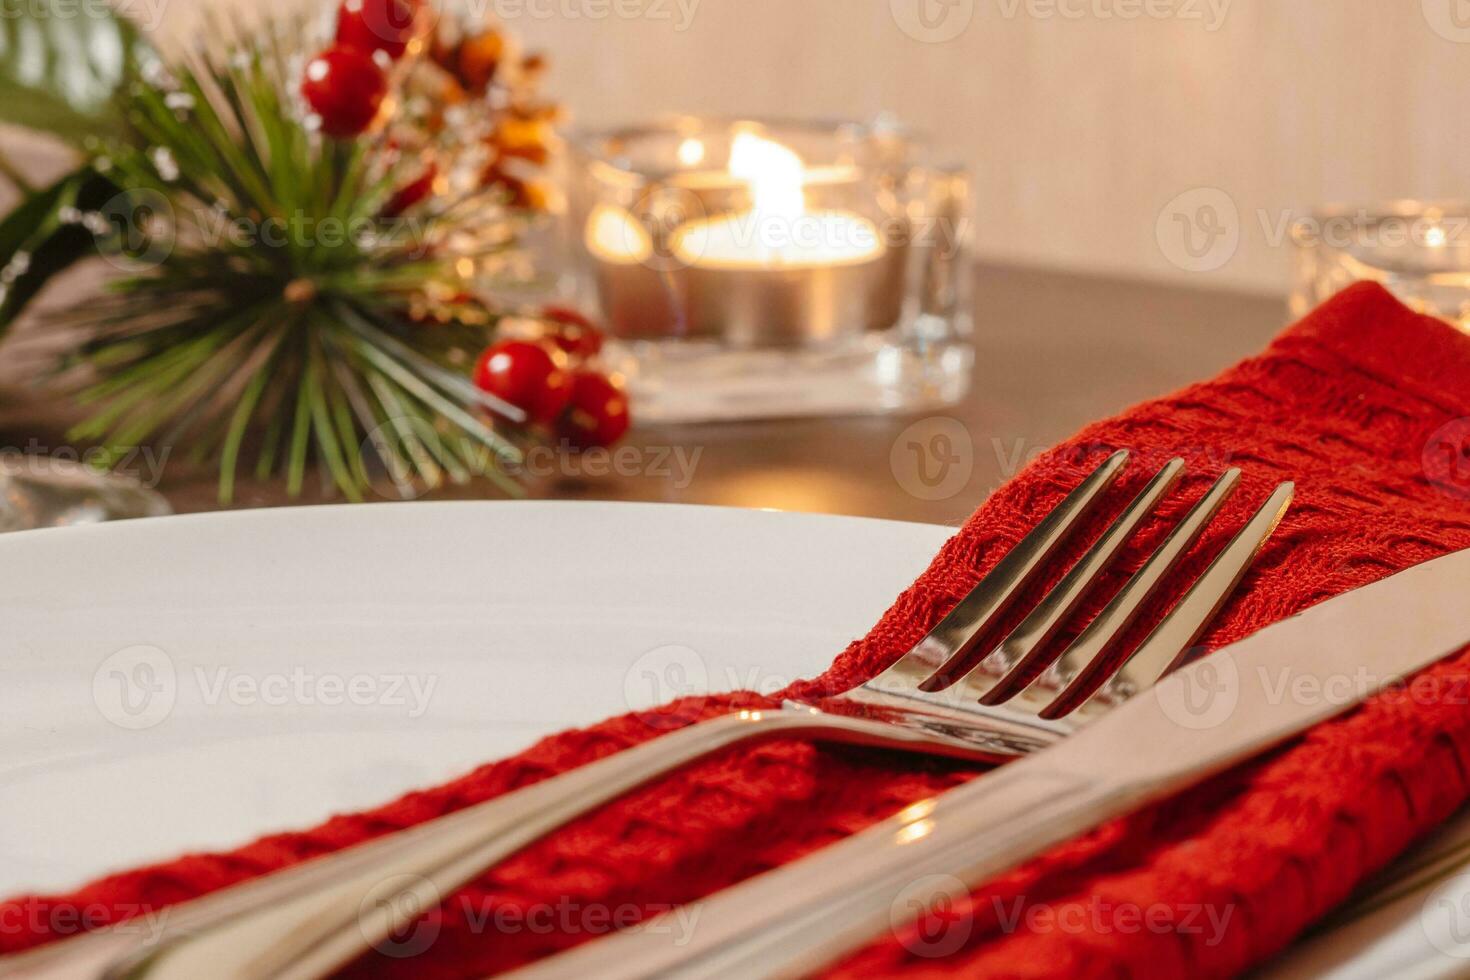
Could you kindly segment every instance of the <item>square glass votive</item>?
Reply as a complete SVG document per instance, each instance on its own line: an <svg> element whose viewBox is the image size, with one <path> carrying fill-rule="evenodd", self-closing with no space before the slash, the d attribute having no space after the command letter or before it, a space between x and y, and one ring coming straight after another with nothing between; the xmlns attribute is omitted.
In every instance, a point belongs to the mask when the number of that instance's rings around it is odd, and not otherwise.
<svg viewBox="0 0 1470 980"><path fill-rule="evenodd" d="M1292 314L1300 317L1353 282L1378 281L1412 309L1439 317L1470 333L1470 202L1426 202L1406 200L1365 207L1338 206L1318 209L1291 224L1294 276L1291 300Z"/></svg>
<svg viewBox="0 0 1470 980"><path fill-rule="evenodd" d="M680 116L659 124L583 135L573 140L567 211L582 300L597 307L610 335L606 358L629 384L641 421L684 422L772 417L896 412L944 407L964 397L972 369L966 252L970 180L962 171L929 166L922 143L893 127Z"/></svg>

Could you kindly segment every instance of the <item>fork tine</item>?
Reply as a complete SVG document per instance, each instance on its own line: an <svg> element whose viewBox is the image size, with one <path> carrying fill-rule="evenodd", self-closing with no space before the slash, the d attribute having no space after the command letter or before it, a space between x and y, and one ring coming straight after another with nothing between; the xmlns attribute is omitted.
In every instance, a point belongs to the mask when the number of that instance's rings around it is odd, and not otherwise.
<svg viewBox="0 0 1470 980"><path fill-rule="evenodd" d="M1184 596L1090 700L1110 706L1151 686L1176 666L1236 588L1260 551L1283 518L1294 496L1295 484L1288 482L1279 485L1265 503L1193 584Z"/></svg>
<svg viewBox="0 0 1470 980"><path fill-rule="evenodd" d="M1073 694L1078 683L1088 683L1090 670L1107 650L1134 622L1146 603L1196 541L1224 503L1240 484L1241 470L1232 467L1224 473L1109 603L1083 630L1054 663L1009 703L1017 707L1034 709L1045 717L1052 717L1050 711Z"/></svg>
<svg viewBox="0 0 1470 980"><path fill-rule="evenodd" d="M908 653L863 687L907 693L917 690L969 655L988 626L1001 614L1089 513L1125 466L1130 453L1120 450L1112 454L1002 558L960 602Z"/></svg>
<svg viewBox="0 0 1470 980"><path fill-rule="evenodd" d="M1149 482L1099 539L998 647L955 684L957 694L963 698L974 697L981 700L1003 699L1005 679L1025 675L1061 623L1072 613L1116 557L1138 526L1176 485L1185 468L1184 460L1176 458L1166 464Z"/></svg>

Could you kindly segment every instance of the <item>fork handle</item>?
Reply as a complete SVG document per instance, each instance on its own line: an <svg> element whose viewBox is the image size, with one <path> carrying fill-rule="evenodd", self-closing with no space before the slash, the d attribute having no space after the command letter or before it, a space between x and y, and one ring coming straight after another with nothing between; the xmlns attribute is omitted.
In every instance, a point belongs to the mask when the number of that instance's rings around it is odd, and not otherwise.
<svg viewBox="0 0 1470 980"><path fill-rule="evenodd" d="M492 866L584 814L666 774L736 744L792 736L886 748L974 757L975 748L933 732L912 731L879 721L799 709L741 711L692 725L552 778L373 843L328 856L179 908L155 936L118 943L125 931L117 927L74 939L6 963L0 958L0 976L52 980L123 975L151 980L213 976L306 979L327 976L372 947L402 955L408 944L425 942L425 932L394 943L390 938Z"/></svg>

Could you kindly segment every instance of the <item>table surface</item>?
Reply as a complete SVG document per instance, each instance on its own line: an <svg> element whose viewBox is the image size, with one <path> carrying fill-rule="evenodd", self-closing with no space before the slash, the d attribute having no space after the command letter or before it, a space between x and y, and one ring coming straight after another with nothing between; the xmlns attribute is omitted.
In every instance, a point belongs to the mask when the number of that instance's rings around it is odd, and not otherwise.
<svg viewBox="0 0 1470 980"><path fill-rule="evenodd" d="M985 266L976 270L976 362L973 385L963 402L944 411L904 416L794 420L635 428L626 444L639 450L622 466L581 466L570 460L559 474L535 481L530 495L544 498L676 502L831 513L957 525L992 491L1036 455L1091 421L1204 378L1259 350L1288 319L1281 298L1081 276L1037 270ZM74 411L58 398L0 379L0 449L68 448L64 433ZM219 509L213 470L192 468L169 456L158 487L179 513ZM957 419L946 464L961 467L943 486L940 500L916 478L919 465L947 465L924 457L935 417ZM253 507L333 502L333 494L318 481L308 480L308 490L293 502L278 483L242 483L232 506ZM493 484L480 480L430 493L429 499L469 499L499 496Z"/></svg>

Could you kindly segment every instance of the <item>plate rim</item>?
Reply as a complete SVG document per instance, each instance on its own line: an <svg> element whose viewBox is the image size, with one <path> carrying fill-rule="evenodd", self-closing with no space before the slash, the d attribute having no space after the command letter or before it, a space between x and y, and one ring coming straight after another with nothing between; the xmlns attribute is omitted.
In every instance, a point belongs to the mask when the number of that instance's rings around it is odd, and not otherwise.
<svg viewBox="0 0 1470 980"><path fill-rule="evenodd" d="M143 528L206 524L216 526L257 521L277 521L326 515L334 517L360 514L366 517L389 510L440 511L463 510L606 510L612 512L658 512L678 514L759 515L761 519L836 522L942 529L958 534L961 526L878 517L698 503L606 500L560 500L556 499L510 500L465 500L395 501L293 505L217 510L22 530L0 534L0 550L9 547L11 542L32 542L40 539L55 540L65 537L98 536L134 532Z"/></svg>

